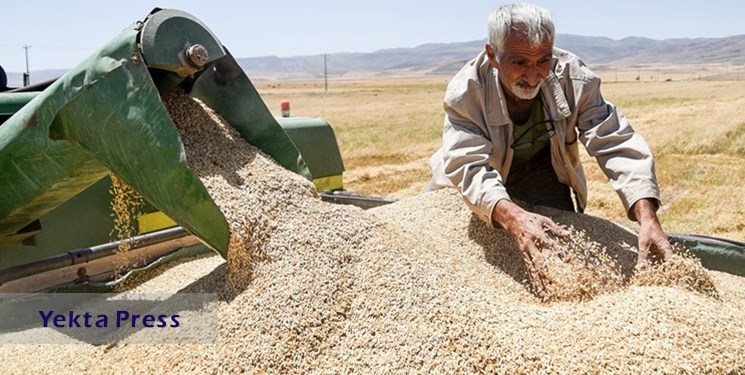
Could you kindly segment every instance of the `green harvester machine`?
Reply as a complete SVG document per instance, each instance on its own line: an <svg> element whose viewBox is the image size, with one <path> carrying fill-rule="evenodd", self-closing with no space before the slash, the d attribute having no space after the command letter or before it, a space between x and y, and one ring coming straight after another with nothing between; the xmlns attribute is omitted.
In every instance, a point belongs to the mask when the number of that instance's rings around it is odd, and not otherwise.
<svg viewBox="0 0 745 375"><path fill-rule="evenodd" d="M140 267L182 248L211 249L225 258L229 240L228 223L197 176L187 167L183 145L160 96L178 86L216 111L250 143L257 146L284 167L313 181L325 200L369 206L392 202L386 199L354 195L342 189L343 162L330 124L319 118L274 117L263 102L254 86L235 60L206 26L189 14L177 10L155 9L63 76L51 82L11 89L3 71L0 85L0 292L34 292L66 285L109 280L115 265L112 255L120 243L109 238L115 224L111 216L110 173L115 175L142 195L147 204L137 222L138 236L129 240L133 248L125 257L131 267Z"/></svg>
<svg viewBox="0 0 745 375"><path fill-rule="evenodd" d="M8 88L4 72L0 68L0 293L28 293L94 285L104 289L111 286L114 270L124 259L129 269L144 269L179 256L193 254L210 249L225 257L230 236L226 220L197 176L187 167L183 145L160 96L178 86L216 111L250 143L275 159L280 165L313 181L323 200L368 208L389 203L395 200L352 194L343 189L343 164L332 128L323 118L273 117L240 65L206 26L189 14L176 10L156 8L142 20L130 26L84 61L56 80L22 88ZM109 237L115 225L111 215L110 174L115 175L143 196L146 206L137 220L137 235L129 240L133 246L122 258L113 256L120 243ZM734 241L690 235L673 236L695 251L706 267L745 275L745 245Z"/></svg>

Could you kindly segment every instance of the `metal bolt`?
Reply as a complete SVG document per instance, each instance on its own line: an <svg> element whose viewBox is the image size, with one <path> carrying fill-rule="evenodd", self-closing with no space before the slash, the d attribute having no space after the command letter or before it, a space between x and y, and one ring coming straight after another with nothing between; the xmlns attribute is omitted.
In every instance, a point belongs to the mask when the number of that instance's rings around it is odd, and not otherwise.
<svg viewBox="0 0 745 375"><path fill-rule="evenodd" d="M196 44L189 47L186 52L186 56L188 57L190 63L197 67L202 67L208 62L209 58L209 54L206 48L200 44Z"/></svg>

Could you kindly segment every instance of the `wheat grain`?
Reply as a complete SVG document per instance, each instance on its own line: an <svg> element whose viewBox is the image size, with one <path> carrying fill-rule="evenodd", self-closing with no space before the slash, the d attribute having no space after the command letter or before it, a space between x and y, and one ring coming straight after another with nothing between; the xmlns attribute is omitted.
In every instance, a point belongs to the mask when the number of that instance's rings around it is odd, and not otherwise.
<svg viewBox="0 0 745 375"><path fill-rule="evenodd" d="M125 182L114 174L110 174L111 184L109 191L112 198L110 204L112 211L111 215L114 222L114 226L110 235L113 240L118 240L119 244L115 252L117 255L113 271L115 279L119 277L128 269L126 257L123 255L131 249L134 244L131 238L138 234L137 229L137 219L140 214L144 202L141 196Z"/></svg>

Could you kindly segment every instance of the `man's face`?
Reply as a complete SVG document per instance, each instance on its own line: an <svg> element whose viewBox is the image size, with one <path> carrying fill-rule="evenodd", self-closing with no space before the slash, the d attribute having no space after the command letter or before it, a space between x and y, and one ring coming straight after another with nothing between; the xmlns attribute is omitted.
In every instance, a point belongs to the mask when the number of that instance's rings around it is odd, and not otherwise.
<svg viewBox="0 0 745 375"><path fill-rule="evenodd" d="M498 76L503 88L507 91L507 94L521 100L531 100L538 95L541 83L550 73L553 45L549 42L532 47L529 41L519 32L513 32L506 40L498 63L491 47L487 44L487 49L492 65L498 69Z"/></svg>

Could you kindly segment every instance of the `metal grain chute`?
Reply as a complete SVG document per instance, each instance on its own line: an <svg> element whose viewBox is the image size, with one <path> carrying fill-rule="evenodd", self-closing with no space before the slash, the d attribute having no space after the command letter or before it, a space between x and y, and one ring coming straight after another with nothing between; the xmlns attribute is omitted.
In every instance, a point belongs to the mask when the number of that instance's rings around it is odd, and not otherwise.
<svg viewBox="0 0 745 375"><path fill-rule="evenodd" d="M0 93L0 107L8 118L0 128L0 245L20 241L35 233L33 222L112 173L139 192L147 202L197 237L202 242L225 257L229 239L228 224L199 179L187 166L183 146L175 127L161 100L161 95L178 86L214 109L249 142L259 147L286 168L310 178L307 167L293 143L265 106L251 82L232 57L207 27L189 14L176 10L155 9L141 21L135 23L42 91Z"/></svg>

